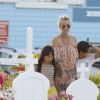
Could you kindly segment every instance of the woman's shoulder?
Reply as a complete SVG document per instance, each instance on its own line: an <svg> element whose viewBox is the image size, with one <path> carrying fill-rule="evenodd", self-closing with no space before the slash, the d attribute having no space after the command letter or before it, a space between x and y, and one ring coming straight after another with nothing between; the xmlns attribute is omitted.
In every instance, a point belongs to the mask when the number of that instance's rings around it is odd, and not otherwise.
<svg viewBox="0 0 100 100"><path fill-rule="evenodd" d="M54 36L52 40L58 40L60 37L60 35L56 35L58 36Z"/></svg>
<svg viewBox="0 0 100 100"><path fill-rule="evenodd" d="M77 42L76 37L71 35L68 36L72 39L70 40L72 40L76 42Z"/></svg>
<svg viewBox="0 0 100 100"><path fill-rule="evenodd" d="M52 40L52 45L54 46L58 46L58 44L60 40L60 35L55 36Z"/></svg>

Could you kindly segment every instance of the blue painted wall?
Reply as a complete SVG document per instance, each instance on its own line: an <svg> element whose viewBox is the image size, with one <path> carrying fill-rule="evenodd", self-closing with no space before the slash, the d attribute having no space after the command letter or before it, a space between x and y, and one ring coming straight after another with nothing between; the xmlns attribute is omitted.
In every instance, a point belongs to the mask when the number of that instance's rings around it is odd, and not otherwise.
<svg viewBox="0 0 100 100"><path fill-rule="evenodd" d="M94 23L92 22L96 23L96 22L100 23L100 8L92 8L94 7L90 8L88 8L84 7L86 8L81 7L79 8L78 6L77 8L73 8L73 22L84 22L88 23L86 22Z"/></svg>
<svg viewBox="0 0 100 100"><path fill-rule="evenodd" d="M92 7L100 7L100 0L86 0L87 6Z"/></svg>
<svg viewBox="0 0 100 100"><path fill-rule="evenodd" d="M69 7L68 10L64 10L50 9L22 9L16 8L14 4L0 4L0 20L8 20L9 22L9 36L8 45L9 47L18 48L26 48L26 29L29 25L30 26L34 29L34 33L33 38L34 38L33 42L34 48L39 47L41 48L46 45L51 43L52 38L56 35L59 34L59 30L57 24L58 16L62 15L66 15L65 14L70 16L72 24L72 27L70 33L70 34L75 35L78 41L82 40L86 40L88 36L90 40L90 41L95 42L100 42L100 23L80 22L73 22L73 7Z"/></svg>

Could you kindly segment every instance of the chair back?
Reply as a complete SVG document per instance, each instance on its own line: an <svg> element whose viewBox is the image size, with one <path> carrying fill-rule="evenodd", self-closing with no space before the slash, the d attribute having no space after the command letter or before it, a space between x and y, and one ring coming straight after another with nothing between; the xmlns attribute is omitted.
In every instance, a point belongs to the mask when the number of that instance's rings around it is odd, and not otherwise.
<svg viewBox="0 0 100 100"><path fill-rule="evenodd" d="M99 93L99 90L95 84L91 81L87 79L81 79L83 78L79 79L70 84L68 88L66 89L66 93L70 94L74 97L73 98L72 100L97 100L97 97Z"/></svg>
<svg viewBox="0 0 100 100"><path fill-rule="evenodd" d="M15 79L13 82L12 87L14 91L14 100L48 100L48 90L50 86L50 82L49 81L43 74L36 72L26 72L19 74L20 75L16 78Z"/></svg>

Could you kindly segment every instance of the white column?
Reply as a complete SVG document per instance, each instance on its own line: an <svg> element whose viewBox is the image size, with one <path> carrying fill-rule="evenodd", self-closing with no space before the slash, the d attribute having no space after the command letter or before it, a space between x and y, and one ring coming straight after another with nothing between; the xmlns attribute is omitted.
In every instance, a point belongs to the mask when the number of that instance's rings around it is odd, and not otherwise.
<svg viewBox="0 0 100 100"><path fill-rule="evenodd" d="M27 46L26 44L27 48L26 46L27 50L26 60L28 63L26 66L26 68L27 72L29 70L30 71L34 71L34 65L32 51L33 53L33 31L31 27L28 27L27 30L26 34L28 35L26 35L27 39L26 42Z"/></svg>

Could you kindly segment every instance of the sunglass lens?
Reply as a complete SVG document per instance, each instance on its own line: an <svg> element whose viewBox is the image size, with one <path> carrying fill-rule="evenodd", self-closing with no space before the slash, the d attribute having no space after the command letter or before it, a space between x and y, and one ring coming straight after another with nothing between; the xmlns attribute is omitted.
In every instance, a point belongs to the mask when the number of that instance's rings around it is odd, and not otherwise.
<svg viewBox="0 0 100 100"><path fill-rule="evenodd" d="M67 27L70 28L72 26L68 24L67 23Z"/></svg>
<svg viewBox="0 0 100 100"><path fill-rule="evenodd" d="M62 25L62 29L63 29L67 26L64 25Z"/></svg>
<svg viewBox="0 0 100 100"><path fill-rule="evenodd" d="M62 25L62 29L64 29L66 26L66 25ZM71 26L72 25L67 24L67 27L70 28Z"/></svg>

